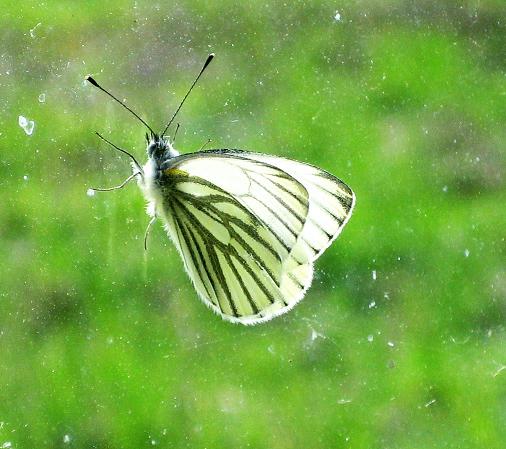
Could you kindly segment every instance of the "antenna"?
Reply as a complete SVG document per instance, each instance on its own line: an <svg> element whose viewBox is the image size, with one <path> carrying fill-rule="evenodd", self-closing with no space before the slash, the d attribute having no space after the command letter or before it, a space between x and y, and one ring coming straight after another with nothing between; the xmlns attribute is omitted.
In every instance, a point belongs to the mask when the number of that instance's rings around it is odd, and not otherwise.
<svg viewBox="0 0 506 449"><path fill-rule="evenodd" d="M186 99L201 76L216 54L212 53L210 54L209 54L203 66L198 75L191 86L181 102L166 126L164 130L161 134L162 138L165 133L173 121L184 103Z"/></svg>
<svg viewBox="0 0 506 449"><path fill-rule="evenodd" d="M142 168L135 158L132 154L125 150L120 148L105 138L100 134L97 131L95 134L101 139L110 145L118 151L119 151L130 157L139 171L142 177L143 177L144 173Z"/></svg>
<svg viewBox="0 0 506 449"><path fill-rule="evenodd" d="M99 89L105 93L110 97L117 102L132 114L141 122L146 126L153 135L155 135L155 134L151 127L137 114L129 107L123 102L117 98L112 94L108 91L102 87L89 75L88 74L85 78L85 80L86 80Z"/></svg>

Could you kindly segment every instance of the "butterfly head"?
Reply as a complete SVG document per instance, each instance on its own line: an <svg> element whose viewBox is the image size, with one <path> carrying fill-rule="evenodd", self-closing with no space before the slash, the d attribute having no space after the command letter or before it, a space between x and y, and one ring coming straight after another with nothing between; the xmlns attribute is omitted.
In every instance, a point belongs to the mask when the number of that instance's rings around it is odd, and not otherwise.
<svg viewBox="0 0 506 449"><path fill-rule="evenodd" d="M164 137L153 133L150 135L146 134L147 146L147 152L149 159L153 160L158 167L165 161L179 155L179 154L173 147L170 141Z"/></svg>

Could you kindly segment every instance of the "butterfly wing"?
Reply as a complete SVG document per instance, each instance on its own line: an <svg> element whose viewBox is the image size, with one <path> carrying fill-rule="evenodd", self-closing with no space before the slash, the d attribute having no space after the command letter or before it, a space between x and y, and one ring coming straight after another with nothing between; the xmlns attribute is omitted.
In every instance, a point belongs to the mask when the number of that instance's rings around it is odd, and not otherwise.
<svg viewBox="0 0 506 449"><path fill-rule="evenodd" d="M313 255L312 260L316 260L332 242L336 239L351 216L355 203L355 196L351 188L338 178L327 172L312 165L285 158L262 154L244 152L245 157L265 163L274 165L288 173L305 187L309 196L309 211L303 231L299 238L299 244L306 246Z"/></svg>
<svg viewBox="0 0 506 449"><path fill-rule="evenodd" d="M164 220L168 232L182 256L185 266L199 295L208 306L229 321L254 324L265 321L290 309L303 297L312 280L313 262L337 235L349 216L353 202L353 194L342 182L314 167L286 159L258 154L225 150L215 150L176 157L167 162L161 182L163 203L157 207ZM349 202L336 200L336 191L340 197L347 196ZM334 212L326 210L335 206Z"/></svg>

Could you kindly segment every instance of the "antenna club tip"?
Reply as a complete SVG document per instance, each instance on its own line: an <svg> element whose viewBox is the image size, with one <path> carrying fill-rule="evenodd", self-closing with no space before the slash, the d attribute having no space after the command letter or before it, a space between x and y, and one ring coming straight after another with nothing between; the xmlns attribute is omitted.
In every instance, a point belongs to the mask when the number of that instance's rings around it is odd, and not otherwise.
<svg viewBox="0 0 506 449"><path fill-rule="evenodd" d="M89 82L93 85L97 87L98 87L98 84L91 75L86 75L85 78L85 80Z"/></svg>
<svg viewBox="0 0 506 449"><path fill-rule="evenodd" d="M210 53L207 58L203 67L202 71L207 67L214 57L215 55L214 53Z"/></svg>

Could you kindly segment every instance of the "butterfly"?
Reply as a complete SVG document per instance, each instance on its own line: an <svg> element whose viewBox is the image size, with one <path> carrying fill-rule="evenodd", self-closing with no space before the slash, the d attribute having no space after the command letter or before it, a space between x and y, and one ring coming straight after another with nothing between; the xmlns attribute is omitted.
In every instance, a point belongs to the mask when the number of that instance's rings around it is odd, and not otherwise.
<svg viewBox="0 0 506 449"><path fill-rule="evenodd" d="M159 217L182 258L186 270L199 296L206 305L227 321L249 325L265 322L288 311L303 298L312 281L314 262L337 237L350 218L355 204L355 194L345 183L328 172L309 164L282 157L233 149L202 150L194 153L179 154L174 147L175 134L172 139L165 135L174 118L214 55L211 54L164 130L158 134L124 103L103 88L89 75L86 79L119 103L141 121L151 131L146 134L148 160L142 167L131 153L118 147L97 133L99 137L132 159L133 174L118 186L102 190L114 190L122 187L135 177L148 203L147 211L151 219L146 236L152 223Z"/></svg>

